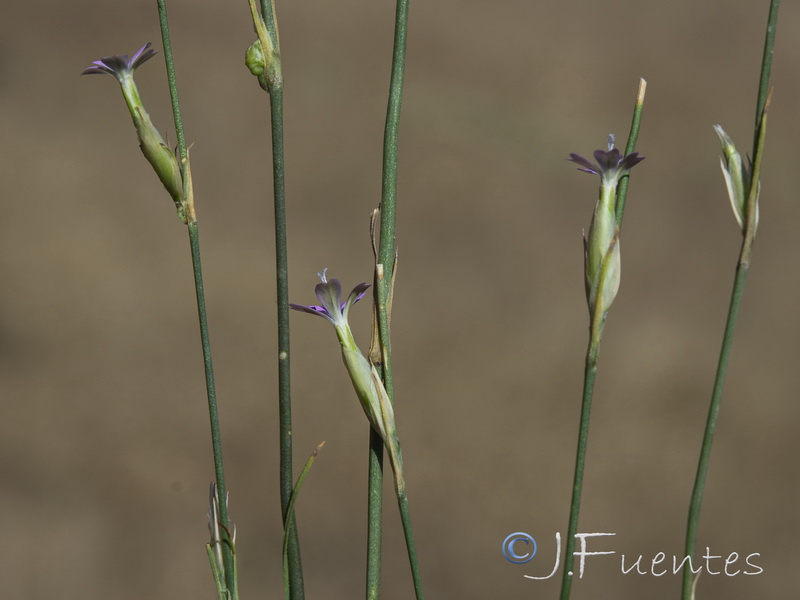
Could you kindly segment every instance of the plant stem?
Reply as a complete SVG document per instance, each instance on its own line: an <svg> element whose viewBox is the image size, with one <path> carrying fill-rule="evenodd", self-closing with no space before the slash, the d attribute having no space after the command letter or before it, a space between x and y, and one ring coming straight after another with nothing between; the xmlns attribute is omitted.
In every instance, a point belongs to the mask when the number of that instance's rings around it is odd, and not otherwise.
<svg viewBox="0 0 800 600"><path fill-rule="evenodd" d="M279 60L276 66L278 76L269 87L271 128L275 234L278 340L279 432L280 464L280 487L281 505L284 527L288 529L288 558L291 600L304 600L304 587L296 519L288 520L288 510L293 488L291 379L290 374L290 342L288 292L288 260L286 220L284 158L283 80ZM277 56L280 56L279 34L272 0L261 0L261 15Z"/></svg>
<svg viewBox="0 0 800 600"><path fill-rule="evenodd" d="M755 128L753 148L753 155L755 158L756 148L758 142L761 119L764 112L769 94L769 84L772 60L774 53L774 48L780 0L771 0L768 17L759 83L755 121Z"/></svg>
<svg viewBox="0 0 800 600"><path fill-rule="evenodd" d="M720 404L740 305L749 265L740 260L736 273L720 355L708 414L689 511L686 534L685 556L694 556L699 519L715 430L720 408ZM693 575L691 569L685 569L683 573L682 592L683 600L692 599Z"/></svg>
<svg viewBox="0 0 800 600"><path fill-rule="evenodd" d="M173 56L171 46L169 27L166 9L166 0L157 0L157 2L163 47L173 115L177 138L180 159L182 164L186 161L187 155L187 147L183 127L180 106L178 96L176 79Z"/></svg>
<svg viewBox="0 0 800 600"><path fill-rule="evenodd" d="M593 335L590 340L585 361L585 371L577 450L568 528L566 539L565 558L560 600L567 600L570 595L574 557L574 546L578 523L589 431L591 407L597 369L597 360L599 352L599 339Z"/></svg>
<svg viewBox="0 0 800 600"><path fill-rule="evenodd" d="M758 94L753 149L753 161L751 183L748 194L743 236L717 369L688 513L684 554L694 559L699 522L714 436L740 307L751 259L752 248L756 232L756 209L770 96L769 91L769 78L773 53L779 5L779 0L772 0L769 12ZM683 572L682 581L682 600L694 600L694 577L690 569Z"/></svg>
<svg viewBox="0 0 800 600"><path fill-rule="evenodd" d="M387 394L393 399L388 306L391 297L396 249L396 209L399 123L403 88L407 33L408 13L408 0L397 0L393 56L389 95L384 134L382 182L382 194L380 216L380 241L378 253L379 271L376 284L378 322L383 362L383 377Z"/></svg>
<svg viewBox="0 0 800 600"><path fill-rule="evenodd" d="M368 499L367 563L366 576L366 599L371 600L378 600L380 596L382 530L382 500L383 460L384 444L379 434L370 426L369 443Z"/></svg>
<svg viewBox="0 0 800 600"><path fill-rule="evenodd" d="M288 265L285 202L285 192L283 138L283 106L282 89L271 91L270 98L270 106L272 129L273 167L276 262L278 331L279 405L280 484L281 502L284 521L286 521L288 506L292 493L293 468L292 463L292 417L290 367L288 289ZM288 524L289 530L288 550L292 600L302 600L304 596L304 589L301 558L295 518Z"/></svg>
<svg viewBox="0 0 800 600"><path fill-rule="evenodd" d="M573 574L575 536L578 526L590 422L591 407L597 371L597 363L602 335L607 314L601 314L598 302L591 310L589 341L585 361L584 382L574 476L567 536L566 535L565 558L560 600L569 600ZM647 82L641 78L635 104L630 131L626 145L625 155L632 153L635 149L641 122ZM629 176L627 173L619 183L616 191L615 212L617 227L621 228ZM598 290L598 298L602 294Z"/></svg>
<svg viewBox="0 0 800 600"><path fill-rule="evenodd" d="M752 185L748 195L747 216L745 232L740 252L720 354L704 434L688 515L685 546L685 556L694 557L699 520L709 465L712 445L720 408L721 400L741 301L750 264L755 231L755 210L757 195L757 183L759 179L766 127L766 120L768 104L768 99L764 106L759 125L754 160ZM694 580L692 570L688 569L683 571L682 586L682 600L690 600L694 598Z"/></svg>
<svg viewBox="0 0 800 600"><path fill-rule="evenodd" d="M389 314L394 276L396 248L396 206L399 120L402 100L407 38L409 0L397 0L396 6L393 53L388 102L384 133L381 204L380 209L380 239L377 257L375 280L375 298L381 358L380 371L388 397L394 402L393 392ZM370 468L368 490L368 535L367 584L366 597L370 600L377 600L380 596L381 542L382 530L382 477L383 441L370 429ZM418 570L415 551L412 566L416 590L419 586Z"/></svg>
<svg viewBox="0 0 800 600"><path fill-rule="evenodd" d="M646 89L646 81L641 77L630 129L624 154L627 155L633 153L637 144L643 111ZM621 228L623 219L629 181L629 174L625 174L621 179L618 185L616 203L615 207L616 213L617 225Z"/></svg>
<svg viewBox="0 0 800 600"><path fill-rule="evenodd" d="M411 568L416 600L424 600L421 577L419 570L419 564L416 552L415 542L411 520L410 507L405 487L405 482L401 471L399 474L395 473L397 479L395 487L399 510L401 518L410 566ZM402 456L397 445L398 458L401 466L402 464Z"/></svg>
<svg viewBox="0 0 800 600"><path fill-rule="evenodd" d="M216 483L218 493L220 522L226 533L230 532L227 502L227 489L225 483L221 438L214 377L205 300L200 253L199 233L196 219L188 222L188 228L197 301L207 392ZM226 584L229 590L236 589L231 546L223 543L223 561L225 566Z"/></svg>
<svg viewBox="0 0 800 600"><path fill-rule="evenodd" d="M230 532L221 438L207 317L200 254L199 232L193 205L187 213L188 220L187 224L192 260L200 329L210 423L220 523L228 536ZM185 187L191 188L188 155L181 116L165 0L157 0L158 11L173 114L178 143L181 168ZM227 544L223 544L223 561L225 568L225 582L228 589L235 595L237 588L234 561L230 536Z"/></svg>

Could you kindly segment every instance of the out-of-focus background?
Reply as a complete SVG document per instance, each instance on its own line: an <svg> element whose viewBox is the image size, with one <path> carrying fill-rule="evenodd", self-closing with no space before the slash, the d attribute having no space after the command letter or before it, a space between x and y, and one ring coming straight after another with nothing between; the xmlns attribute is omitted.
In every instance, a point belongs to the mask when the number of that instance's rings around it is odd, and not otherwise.
<svg viewBox="0 0 800 600"><path fill-rule="evenodd" d="M617 554L591 557L573 592L574 600L675 599L680 577L620 573L620 554L648 569L655 554L681 555L685 518L740 241L719 168L719 145L711 125L721 122L744 153L751 145L757 82L768 6L767 0L556 2L442 0L412 3L399 170L399 267L393 320L397 412L423 574L431 599L486 600L556 597L559 580L525 580L552 570L555 534L566 530L588 320L583 289L581 231L591 219L598 181L564 160L571 151L589 156L613 131L624 143L640 75L649 85L639 149L648 158L633 172L624 231L622 287L607 324L596 391L580 531L617 533L589 546ZM3 525L0 564L3 597L31 600L214 598L205 552L207 489L213 474L188 241L171 202L142 157L115 80L78 75L94 59L160 43L155 2L43 1L9 6L0 25L0 112L2 116L0 252L0 394L0 509ZM246 3L172 0L169 5L181 98L192 154L232 515L237 527L242 598L280 598L274 268L267 98L242 64L244 51L254 38ZM773 74L774 93L763 173L761 222L730 369L704 506L698 547L726 557L759 553L760 576L702 575L698 598L790 598L798 588L798 514L800 270L797 148L800 123L800 7L786 1L779 24ZM379 201L382 133L390 66L393 2L278 2L285 78L291 301L311 303L317 272L325 267L347 287L372 278L367 216ZM292 314L296 467L326 439L298 506L308 599L349 599L363 595L367 426L341 364L333 331L323 320ZM395 504L387 487L384 600L407 599L412 592ZM136 73L140 91L156 124L166 133L172 125L161 53ZM512 565L500 553L501 541L518 530L539 541L539 555L525 566ZM350 313L363 348L369 340L369 306L365 300Z"/></svg>

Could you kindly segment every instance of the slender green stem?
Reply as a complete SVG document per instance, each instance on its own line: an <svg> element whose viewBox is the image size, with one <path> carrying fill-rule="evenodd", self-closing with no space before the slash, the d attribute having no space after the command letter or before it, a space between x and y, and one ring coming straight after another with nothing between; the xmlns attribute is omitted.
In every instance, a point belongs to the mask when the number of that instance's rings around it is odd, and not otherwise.
<svg viewBox="0 0 800 600"><path fill-rule="evenodd" d="M597 300L591 310L589 341L585 361L584 381L573 484L568 527L565 548L565 559L560 599L569 600L573 574L575 536L578 526L590 422L591 407L597 371L597 362L602 334L607 314L600 312L607 309ZM626 155L632 153L635 149L641 123L646 87L645 79L641 79L636 101L630 130L625 151ZM621 227L629 175L626 174L618 184L615 197L615 215L618 229ZM602 286L607 283L601 280L596 297L602 297Z"/></svg>
<svg viewBox="0 0 800 600"><path fill-rule="evenodd" d="M765 109L769 92L769 85L777 24L780 0L771 0L768 17L759 83L757 101L755 120L755 130L753 148L753 156L755 156L756 148L758 142L761 117Z"/></svg>
<svg viewBox="0 0 800 600"><path fill-rule="evenodd" d="M178 95L174 63L171 45L168 20L166 8L166 0L157 0L158 9L162 40L172 108L180 158L182 166L187 158L187 147L184 132Z"/></svg>
<svg viewBox="0 0 800 600"><path fill-rule="evenodd" d="M753 149L753 163L750 188L748 192L746 214L742 242L715 379L688 513L684 554L694 559L699 522L713 442L740 306L749 269L756 230L756 209L769 103L769 78L774 46L779 4L779 0L772 0L769 12L758 94ZM685 569L682 578L682 600L693 600L695 578L690 569Z"/></svg>
<svg viewBox="0 0 800 600"><path fill-rule="evenodd" d="M270 95L270 104L272 133L275 230L278 328L279 408L280 482L281 504L285 521L292 490L293 469L292 464L292 417L290 368L288 286L288 260L286 227L283 137L283 106L282 89L273 89ZM301 558L297 531L296 518L289 525L289 560L292 600L302 600L304 596L304 589Z"/></svg>
<svg viewBox="0 0 800 600"><path fill-rule="evenodd" d="M381 372L388 398L394 401L392 376L389 313L394 275L396 248L396 207L399 125L404 79L409 4L408 0L397 0L396 6L393 53L389 94L384 134L381 207L380 214L380 236L375 279L375 297L381 357ZM380 585L382 514L380 500L382 493L382 467L383 445L379 437L370 433L370 470L368 496L368 533L367 600L377 600L380 596ZM411 565L417 590L419 580L415 551Z"/></svg>
<svg viewBox="0 0 800 600"><path fill-rule="evenodd" d="M219 520L227 535L230 531L220 429L206 307L200 254L199 231L192 203L187 214L188 220L187 225L189 237L197 302L209 413L216 483L219 507ZM157 0L158 9L174 122L177 135L181 167L184 180L184 188L191 187L188 163L188 153L185 140L178 95L165 0ZM225 582L228 589L235 595L237 589L235 567L231 544L226 542L223 546L223 563L225 567Z"/></svg>
<svg viewBox="0 0 800 600"><path fill-rule="evenodd" d="M575 535L577 531L588 440L591 408L597 369L597 360L599 352L599 338L593 335L590 340L586 356L583 394L579 427L579 431L568 528L566 539L565 557L560 600L567 600L570 595L573 572Z"/></svg>
<svg viewBox="0 0 800 600"><path fill-rule="evenodd" d="M396 495L403 528L409 561L411 568L416 600L424 600L421 576L419 570L419 564L411 520L410 507L405 487L405 483L402 473L397 471L403 467L399 467L395 472L396 480ZM402 456L397 445L398 459L401 466L402 464Z"/></svg>
<svg viewBox="0 0 800 600"><path fill-rule="evenodd" d="M368 523L366 596L368 600L379 600L380 592L382 529L382 501L383 459L384 445L380 435L370 426L368 490Z"/></svg>
<svg viewBox="0 0 800 600"><path fill-rule="evenodd" d="M394 46L390 86L384 135L381 208L380 219L380 243L378 253L379 270L376 288L378 311L378 321L383 363L383 378L388 396L393 399L388 307L393 280L394 262L396 251L396 212L399 123L403 89L408 17L408 0L397 0Z"/></svg>
<svg viewBox="0 0 800 600"><path fill-rule="evenodd" d="M734 335L741 300L750 263L757 224L756 220L758 193L769 103L769 93L762 102L759 94L757 122L755 134L751 183L747 199L746 218L744 224L743 237L717 369L699 460L688 513L685 546L685 555L694 558L699 521L711 452ZM777 2L772 2L767 30L767 43L765 47L765 59L762 63L760 88L767 89L768 77L770 62L766 57L771 58L777 14ZM682 579L682 600L690 600L694 598L694 578L690 570L685 570Z"/></svg>
<svg viewBox="0 0 800 600"><path fill-rule="evenodd" d="M288 292L288 259L286 221L284 158L283 80L280 70L280 50L277 24L273 0L261 0L261 16L278 60L274 62L275 76L269 88L271 126L275 236L278 339L279 440L280 456L280 490L282 514L285 526L288 530L288 559L291 600L302 600L304 596L304 587L296 519L288 520L288 509L293 490L291 381L290 368L290 342Z"/></svg>
<svg viewBox="0 0 800 600"><path fill-rule="evenodd" d="M643 111L646 88L646 81L640 78L640 83L628 138L625 150L625 156L635 151L639 133ZM625 174L621 179L618 185L615 209L616 213L617 225L621 228L623 219L629 181L629 174Z"/></svg>
<svg viewBox="0 0 800 600"><path fill-rule="evenodd" d="M685 556L694 556L700 514L715 430L720 408L720 404L741 300L749 266L740 262L737 268L719 360L702 444L696 477L691 498L686 534ZM683 573L682 592L682 600L690 600L693 596L693 573L686 567Z"/></svg>
<svg viewBox="0 0 800 600"><path fill-rule="evenodd" d="M226 532L230 531L227 502L227 489L225 483L221 438L209 334L200 253L199 233L197 221L191 220L188 225L190 244L197 301L207 392L216 483L218 492L220 522ZM234 578L233 559L229 544L223 544L223 561L225 566L226 584L229 590L237 588Z"/></svg>

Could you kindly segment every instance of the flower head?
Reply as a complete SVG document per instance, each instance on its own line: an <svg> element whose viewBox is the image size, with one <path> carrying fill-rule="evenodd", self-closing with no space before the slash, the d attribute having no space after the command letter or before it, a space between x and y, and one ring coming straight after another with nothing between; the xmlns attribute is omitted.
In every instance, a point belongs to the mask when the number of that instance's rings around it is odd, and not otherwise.
<svg viewBox="0 0 800 600"><path fill-rule="evenodd" d="M142 64L154 56L158 52L150 46L153 44L149 42L143 46L129 59L128 55L116 55L102 58L92 62L92 66L85 69L81 74L98 74L107 73L114 76L119 80L128 75L130 75Z"/></svg>
<svg viewBox="0 0 800 600"><path fill-rule="evenodd" d="M335 326L346 325L349 311L351 306L364 297L371 284L363 283L356 285L350 293L346 301L342 302L341 297L342 288L339 280L334 278L329 281L326 276L327 268L318 274L322 282L316 285L315 293L321 305L308 305L288 304L292 309L321 316L327 319Z"/></svg>
<svg viewBox="0 0 800 600"><path fill-rule="evenodd" d="M609 135L608 151L598 149L593 154L596 164L577 154L571 152L569 160L579 165L578 170L597 175L601 177L604 184L616 185L624 174L644 159L636 152L624 156L614 145L615 138L613 134Z"/></svg>
<svg viewBox="0 0 800 600"><path fill-rule="evenodd" d="M149 42L143 46L130 58L126 55L118 55L102 58L92 63L82 74L98 74L107 73L115 77L119 83L139 140L141 150L175 203L180 218L185 224L193 211L189 184L184 191L183 177L177 158L154 125L144 106L133 76L135 69L154 56L156 52Z"/></svg>
<svg viewBox="0 0 800 600"><path fill-rule="evenodd" d="M585 284L588 305L592 321L593 335L599 335L604 317L616 296L620 281L620 262L619 229L616 218L616 205L617 187L621 178L633 167L645 159L635 152L624 156L614 145L615 138L612 133L608 138L608 150L595 150L594 155L596 163L591 162L582 156L572 153L569 160L579 165L579 170L601 176L600 192L588 233L584 239L585 261Z"/></svg>
<svg viewBox="0 0 800 600"><path fill-rule="evenodd" d="M395 449L396 435L393 410L380 377L375 369L364 356L355 342L347 317L351 306L364 297L370 285L366 283L361 283L354 287L345 302L341 301L341 285L338 279L327 280L326 269L317 274L322 281L314 288L321 305L306 305L288 304L292 309L324 317L333 324L341 347L343 361L362 407L372 426L388 446L393 466L400 469Z"/></svg>

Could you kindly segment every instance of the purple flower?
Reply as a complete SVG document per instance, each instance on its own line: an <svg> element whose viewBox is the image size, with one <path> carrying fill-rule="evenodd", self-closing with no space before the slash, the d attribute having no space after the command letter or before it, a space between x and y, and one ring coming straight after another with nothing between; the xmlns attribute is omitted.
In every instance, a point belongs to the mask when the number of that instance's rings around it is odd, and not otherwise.
<svg viewBox="0 0 800 600"><path fill-rule="evenodd" d="M636 152L623 156L621 152L614 147L614 138L613 134L609 136L608 151L596 150L593 154L596 164L577 154L571 152L569 160L579 165L578 170L601 176L603 183L610 183L615 185L625 173L644 159Z"/></svg>
<svg viewBox="0 0 800 600"><path fill-rule="evenodd" d="M97 74L108 73L117 79L137 133L141 150L175 203L179 216L185 224L189 218L194 218L191 196L185 197L181 167L176 157L154 125L144 106L134 79L134 70L156 54L149 42L143 46L130 58L126 55L120 55L105 57L93 62L82 74Z"/></svg>
<svg viewBox="0 0 800 600"><path fill-rule="evenodd" d="M328 280L326 276L327 267L318 275L322 281L314 287L316 295L322 305L308 305L288 304L292 309L321 316L327 319L335 326L346 325L350 307L366 295L366 291L371 285L367 283L360 283L353 288L346 301L342 302L341 297L341 282L337 279Z"/></svg>
<svg viewBox="0 0 800 600"><path fill-rule="evenodd" d="M83 71L82 74L98 74L107 73L114 76L119 80L125 76L133 73L133 71L155 55L158 52L150 46L153 45L149 42L143 46L129 59L128 55L119 55L104 57L97 61L93 61L92 65Z"/></svg>

